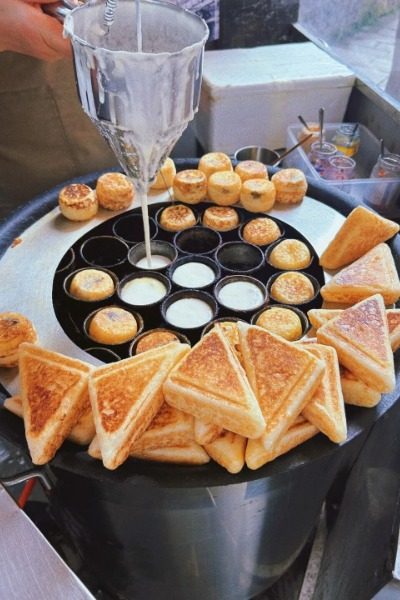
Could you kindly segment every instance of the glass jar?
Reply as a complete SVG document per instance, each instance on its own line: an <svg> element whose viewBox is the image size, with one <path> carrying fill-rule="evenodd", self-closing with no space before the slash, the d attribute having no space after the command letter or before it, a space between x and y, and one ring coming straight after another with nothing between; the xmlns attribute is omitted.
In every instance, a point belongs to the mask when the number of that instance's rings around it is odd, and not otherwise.
<svg viewBox="0 0 400 600"><path fill-rule="evenodd" d="M356 165L356 161L350 157L338 154L334 156L329 159L329 170L326 177L330 180L347 180L352 178L353 176Z"/></svg>
<svg viewBox="0 0 400 600"><path fill-rule="evenodd" d="M336 146L330 143L326 142L321 143L318 141L312 143L309 155L309 159L311 163L314 167L318 174L322 177L328 177L329 173L329 159L334 156L337 152Z"/></svg>
<svg viewBox="0 0 400 600"><path fill-rule="evenodd" d="M370 178L393 178L400 177L400 155L394 154L387 154L385 155L380 155L378 159L371 172Z"/></svg>
<svg viewBox="0 0 400 600"><path fill-rule="evenodd" d="M347 156L351 157L357 153L359 149L360 143L360 138L359 127L357 127L357 124L342 124L336 131L333 137L332 142L336 147L338 151Z"/></svg>

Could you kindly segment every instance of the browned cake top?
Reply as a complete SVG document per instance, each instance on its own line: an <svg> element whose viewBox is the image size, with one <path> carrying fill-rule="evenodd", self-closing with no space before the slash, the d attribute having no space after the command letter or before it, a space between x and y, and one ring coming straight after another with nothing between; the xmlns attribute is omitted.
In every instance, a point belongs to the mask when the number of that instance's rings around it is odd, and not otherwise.
<svg viewBox="0 0 400 600"><path fill-rule="evenodd" d="M188 183L189 189L193 189L194 185L201 188L206 187L207 183L207 179L205 175L202 171L195 169L187 169L189 170L180 171L175 177L175 183L177 183L183 187Z"/></svg>
<svg viewBox="0 0 400 600"><path fill-rule="evenodd" d="M183 225L188 226L195 224L195 217L193 211L189 208L183 205L173 205L165 208L161 215L160 221L161 225L169 227L179 227Z"/></svg>
<svg viewBox="0 0 400 600"><path fill-rule="evenodd" d="M6 312L4 313L0 313L0 343L10 341L21 337L27 341L33 341L35 338L34 331L31 322L24 316L16 312Z"/></svg>
<svg viewBox="0 0 400 600"><path fill-rule="evenodd" d="M88 185L82 184L74 183L76 184L71 184L63 188L60 193L60 199L64 204L79 207L84 200L85 204L97 202L92 189Z"/></svg>
<svg viewBox="0 0 400 600"><path fill-rule="evenodd" d="M253 243L262 245L271 243L279 238L281 234L279 227L273 220L266 217L262 217L253 219L246 224L243 230L243 236L245 240Z"/></svg>
<svg viewBox="0 0 400 600"><path fill-rule="evenodd" d="M153 331L155 332L150 332L141 339L138 343L136 349L136 354L139 354L151 349L165 345L173 341L179 341L177 337L173 332L167 331Z"/></svg>
<svg viewBox="0 0 400 600"><path fill-rule="evenodd" d="M122 193L133 192L133 185L126 175L120 173L112 172L110 173L106 173L100 176L97 182L97 184L110 191Z"/></svg>
<svg viewBox="0 0 400 600"><path fill-rule="evenodd" d="M32 357L27 357L25 364L25 371L27 375L26 385L28 392L27 398L30 409L30 431L31 435L38 435L42 431L49 419L53 417L66 394L77 384L81 381L81 374L73 371L62 368L53 363L45 363Z"/></svg>

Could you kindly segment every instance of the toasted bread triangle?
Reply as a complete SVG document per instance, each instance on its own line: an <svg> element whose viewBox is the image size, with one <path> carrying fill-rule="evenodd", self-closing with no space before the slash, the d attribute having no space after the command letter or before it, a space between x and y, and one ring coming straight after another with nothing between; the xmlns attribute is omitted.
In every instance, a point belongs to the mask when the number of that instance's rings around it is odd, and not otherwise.
<svg viewBox="0 0 400 600"><path fill-rule="evenodd" d="M312 309L307 312L308 318L312 326L316 331L323 325L332 319L340 315L343 309Z"/></svg>
<svg viewBox="0 0 400 600"><path fill-rule="evenodd" d="M358 206L350 213L341 227L320 258L320 265L327 269L338 269L355 261L378 244L384 242L389 239L399 231L399 224L382 217L362 206Z"/></svg>
<svg viewBox="0 0 400 600"><path fill-rule="evenodd" d="M388 327L391 346L394 353L400 346L400 309L387 309L386 314L388 322Z"/></svg>
<svg viewBox="0 0 400 600"><path fill-rule="evenodd" d="M299 346L256 326L251 326L245 323L238 323L242 353L246 372L254 392L259 402L266 424L266 430L262 437L262 442L266 450L272 450L280 438L294 422L316 390L321 380L325 366L323 362Z"/></svg>
<svg viewBox="0 0 400 600"><path fill-rule="evenodd" d="M330 302L352 304L378 293L382 295L385 303L390 304L396 302L400 296L400 282L392 254L387 244L381 243L335 275L332 279L321 288L321 295L325 301Z"/></svg>
<svg viewBox="0 0 400 600"><path fill-rule="evenodd" d="M238 359L224 335L219 328L214 328L196 344L189 353L169 375L164 385L164 392L167 402L173 406L191 414L201 420L215 424L246 437L260 437L265 427L263 416Z"/></svg>
<svg viewBox="0 0 400 600"><path fill-rule="evenodd" d="M23 413L22 402L20 396L12 396L10 397L9 397L4 400L3 407L15 415L23 419Z"/></svg>
<svg viewBox="0 0 400 600"><path fill-rule="evenodd" d="M255 470L267 463L284 454L319 433L318 427L303 419L299 422L295 422L284 434L273 449L267 451L264 447L261 440L249 440L246 447L245 459L247 467L253 470Z"/></svg>
<svg viewBox="0 0 400 600"><path fill-rule="evenodd" d="M346 440L347 434L347 427L343 396L341 387L339 365L336 351L330 347L315 343L304 343L300 345L319 358L324 361L325 365L324 373L320 383L315 393L303 410L304 417L314 425L333 442L340 443Z"/></svg>
<svg viewBox="0 0 400 600"><path fill-rule="evenodd" d="M210 460L209 456L203 448L195 442L191 441L179 446L156 448L132 452L132 456L139 459L167 463L186 465L200 465L207 464Z"/></svg>
<svg viewBox="0 0 400 600"><path fill-rule="evenodd" d="M377 391L386 392L393 390L395 383L395 377L393 355L390 344L387 320L383 298L377 294L345 310L341 314L318 329L317 334L317 341L323 344L330 345L336 349L340 364L347 368L357 377Z"/></svg>
<svg viewBox="0 0 400 600"><path fill-rule="evenodd" d="M247 441L244 437L225 430L212 442L205 445L205 449L208 455L216 462L225 468L229 472L233 474L239 473L243 468L245 461L245 452Z"/></svg>
<svg viewBox="0 0 400 600"><path fill-rule="evenodd" d="M115 469L125 461L135 440L139 438L147 428L163 403L162 385L171 368L184 356L189 349L189 345L172 342L170 344L152 349L146 352L110 365L106 365L97 369L89 379L89 390L96 430L104 466L110 469Z"/></svg>
<svg viewBox="0 0 400 600"><path fill-rule="evenodd" d="M194 441L194 420L192 416L169 405L164 401L162 406L144 433L133 444L130 450L131 454L156 448L180 446Z"/></svg>
<svg viewBox="0 0 400 600"><path fill-rule="evenodd" d="M345 403L347 404L369 408L377 405L381 399L381 393L366 384L358 378L346 368L341 366L340 371L341 383L342 391Z"/></svg>
<svg viewBox="0 0 400 600"><path fill-rule="evenodd" d="M81 415L87 402L87 390L88 378L91 368L88 364L82 362L45 349L31 343L23 343L20 347L20 357L19 361L21 396L26 438L32 459L35 464L44 464L50 460L69 434Z"/></svg>
<svg viewBox="0 0 400 600"><path fill-rule="evenodd" d="M394 353L400 346L400 309L396 308L394 309L386 309L386 315L388 323L388 328L391 347ZM343 309L311 309L307 314L311 324L316 331L323 325L332 319L340 315L343 311Z"/></svg>
<svg viewBox="0 0 400 600"><path fill-rule="evenodd" d="M81 445L88 445L95 435L95 430L92 412L88 394L88 392L86 391L81 414L78 420L72 429L68 436L69 440ZM22 401L20 395L7 398L4 402L4 407L17 416L23 419L23 410Z"/></svg>
<svg viewBox="0 0 400 600"><path fill-rule="evenodd" d="M199 419L194 419L194 434L195 440L198 444L203 445L210 444L221 435L224 430L219 426L209 422L205 422Z"/></svg>
<svg viewBox="0 0 400 600"><path fill-rule="evenodd" d="M208 463L210 459L208 455L202 447L192 440L189 440L178 445L170 446L165 446L146 448L132 448L131 457L147 460L170 463L190 465L200 465ZM101 452L97 436L95 436L89 447L88 452L91 457L97 459L101 459Z"/></svg>

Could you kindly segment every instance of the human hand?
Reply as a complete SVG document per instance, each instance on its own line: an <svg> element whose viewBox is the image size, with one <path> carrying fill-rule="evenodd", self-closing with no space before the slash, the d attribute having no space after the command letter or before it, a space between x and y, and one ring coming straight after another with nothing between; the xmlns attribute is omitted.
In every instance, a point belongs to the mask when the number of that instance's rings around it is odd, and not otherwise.
<svg viewBox="0 0 400 600"><path fill-rule="evenodd" d="M13 0L0 0L0 51L11 51L28 55L46 61L52 61L71 56L70 42L62 37L63 26L57 19L44 13L42 9L43 4L54 3L56 0Z"/></svg>

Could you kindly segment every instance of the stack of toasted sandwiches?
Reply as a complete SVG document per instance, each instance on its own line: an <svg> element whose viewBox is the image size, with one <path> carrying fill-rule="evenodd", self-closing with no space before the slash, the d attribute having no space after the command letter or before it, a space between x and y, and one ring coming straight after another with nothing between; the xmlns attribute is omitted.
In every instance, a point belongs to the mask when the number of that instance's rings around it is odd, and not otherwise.
<svg viewBox="0 0 400 600"><path fill-rule="evenodd" d="M212 459L232 473L237 473L245 466L255 470L319 433L324 434L332 443L343 443L347 436L345 403L367 407L376 406L383 393L392 391L395 385L393 353L400 345L400 310L384 306L400 297L400 284L391 253L383 238L393 232L393 226L381 222L377 216L380 236L363 236L363 256L358 255L357 244L348 242L353 230L344 224L344 232L338 234L340 253L327 249L321 260L330 263L337 258L348 265L324 286L325 291L351 306L344 308L311 310L308 315L315 334L298 342L290 342L260 327L242 322L216 325L192 348L175 340L130 358L96 368L25 341L19 347L20 396L8 399L4 406L23 418L28 446L34 463L43 464L51 460L66 438L89 447L89 455L102 461L107 469L116 469L130 457L189 465L204 465ZM366 231L377 220L357 208L348 218L358 231ZM375 240L373 248L367 245L371 238ZM361 216L354 221L355 211Z"/></svg>

